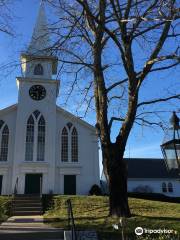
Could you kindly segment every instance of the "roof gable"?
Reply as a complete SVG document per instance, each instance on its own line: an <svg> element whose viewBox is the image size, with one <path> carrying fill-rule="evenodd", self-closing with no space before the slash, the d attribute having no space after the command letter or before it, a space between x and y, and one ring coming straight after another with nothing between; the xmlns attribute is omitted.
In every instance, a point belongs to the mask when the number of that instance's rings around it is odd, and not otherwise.
<svg viewBox="0 0 180 240"><path fill-rule="evenodd" d="M16 110L17 108L17 104L13 104L15 105L12 105L3 109L0 109L0 116L4 115L5 114Z"/></svg>
<svg viewBox="0 0 180 240"><path fill-rule="evenodd" d="M71 119L72 119L77 122L81 125L82 125L95 133L96 129L96 128L85 121L75 116L71 113L58 106L57 107L57 111L58 111L65 116Z"/></svg>

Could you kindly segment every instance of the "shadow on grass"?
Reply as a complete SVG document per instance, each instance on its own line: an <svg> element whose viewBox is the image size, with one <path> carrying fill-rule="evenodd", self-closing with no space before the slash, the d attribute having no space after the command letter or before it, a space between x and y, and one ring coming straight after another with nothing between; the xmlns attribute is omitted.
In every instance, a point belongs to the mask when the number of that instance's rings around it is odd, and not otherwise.
<svg viewBox="0 0 180 240"><path fill-rule="evenodd" d="M158 217L153 216L149 216L137 215L132 215L132 217L138 217L143 218L141 217L154 220L162 220L175 221L179 221L180 223L180 218L172 217L162 217L156 216Z"/></svg>
<svg viewBox="0 0 180 240"><path fill-rule="evenodd" d="M87 213L91 212L92 214L93 211L102 210L97 212L99 213L104 212L105 212L105 211L104 207L98 207L96 208L92 208L88 210L84 210L86 211L82 210L84 211L82 212ZM106 205L106 207L107 207L107 206ZM108 210L107 209L107 211L108 211Z"/></svg>
<svg viewBox="0 0 180 240"><path fill-rule="evenodd" d="M93 220L98 220L106 218L108 216L104 216L96 217L98 216L94 217L91 217L84 216L80 217L76 217L74 218L76 222L77 221L90 220L95 221Z"/></svg>

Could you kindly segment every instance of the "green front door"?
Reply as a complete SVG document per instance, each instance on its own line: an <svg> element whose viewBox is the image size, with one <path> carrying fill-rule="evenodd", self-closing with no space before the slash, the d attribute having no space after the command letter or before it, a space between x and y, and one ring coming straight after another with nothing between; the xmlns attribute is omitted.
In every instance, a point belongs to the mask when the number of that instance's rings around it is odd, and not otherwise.
<svg viewBox="0 0 180 240"><path fill-rule="evenodd" d="M3 177L4 176L0 175L0 196L2 192L2 181Z"/></svg>
<svg viewBox="0 0 180 240"><path fill-rule="evenodd" d="M76 195L76 175L64 175L64 194L67 195Z"/></svg>
<svg viewBox="0 0 180 240"><path fill-rule="evenodd" d="M26 174L25 179L25 194L40 194L40 190L41 186L40 187L42 180L42 174Z"/></svg>

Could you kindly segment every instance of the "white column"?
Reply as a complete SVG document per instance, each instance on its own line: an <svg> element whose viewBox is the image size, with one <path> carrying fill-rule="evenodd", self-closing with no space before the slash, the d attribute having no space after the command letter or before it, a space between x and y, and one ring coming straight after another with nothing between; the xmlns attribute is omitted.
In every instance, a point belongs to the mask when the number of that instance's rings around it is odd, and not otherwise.
<svg viewBox="0 0 180 240"><path fill-rule="evenodd" d="M18 178L18 192L17 190L18 194L24 194L25 192L25 173L21 173Z"/></svg>

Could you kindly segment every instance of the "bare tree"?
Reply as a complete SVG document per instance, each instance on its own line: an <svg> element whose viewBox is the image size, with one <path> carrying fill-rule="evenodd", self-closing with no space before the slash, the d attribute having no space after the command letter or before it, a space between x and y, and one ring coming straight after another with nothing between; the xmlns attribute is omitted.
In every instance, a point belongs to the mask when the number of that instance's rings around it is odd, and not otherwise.
<svg viewBox="0 0 180 240"><path fill-rule="evenodd" d="M10 7L11 3L12 5L12 0L0 0L0 32L10 35L13 35L14 32L12 24L13 19L13 15L11 10Z"/></svg>
<svg viewBox="0 0 180 240"><path fill-rule="evenodd" d="M156 98L143 100L139 95L144 90L146 81L151 74L155 72L162 72L178 66L180 61L178 39L179 14L178 1L172 0L125 0L121 1L115 0L75 0L73 1L63 0L58 1L48 1L50 5L54 8L58 18L51 26L55 41L52 47L53 52L58 54L61 65L60 72L70 72L72 83L69 95L77 87L83 94L82 102L87 104L87 110L95 104L97 122L96 126L99 136L102 150L104 171L108 181L110 194L109 198L110 202L110 215L130 217L130 210L128 205L127 188L127 166L123 158L128 138L134 123L141 124L146 126L161 125L157 119L161 110L154 111L152 105L175 100L176 103L180 98L179 90L171 92L170 88L166 94ZM116 139L113 143L111 132L116 121L119 122ZM155 113L157 118L153 121L147 117ZM150 110L146 109L150 106Z"/></svg>

